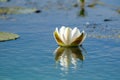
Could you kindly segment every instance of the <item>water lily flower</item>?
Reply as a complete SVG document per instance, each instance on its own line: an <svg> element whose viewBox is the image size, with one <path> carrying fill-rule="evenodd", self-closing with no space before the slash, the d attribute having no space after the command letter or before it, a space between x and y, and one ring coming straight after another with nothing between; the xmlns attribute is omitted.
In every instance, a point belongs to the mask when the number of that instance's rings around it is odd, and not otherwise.
<svg viewBox="0 0 120 80"><path fill-rule="evenodd" d="M62 26L58 31L58 28L56 28L56 30L54 32L54 37L56 41L58 44L58 45L63 46L78 46L82 44L86 37L86 33L84 31L80 32L80 30L76 27L72 29L73 28Z"/></svg>

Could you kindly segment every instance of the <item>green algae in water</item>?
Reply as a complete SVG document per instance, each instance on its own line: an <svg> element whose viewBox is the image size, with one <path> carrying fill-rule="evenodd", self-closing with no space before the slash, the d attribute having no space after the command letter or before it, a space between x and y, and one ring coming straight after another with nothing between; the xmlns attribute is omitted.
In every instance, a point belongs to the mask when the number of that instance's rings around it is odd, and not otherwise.
<svg viewBox="0 0 120 80"><path fill-rule="evenodd" d="M11 40L15 40L15 39L19 38L19 35L11 33L5 32L0 32L0 42L5 41Z"/></svg>

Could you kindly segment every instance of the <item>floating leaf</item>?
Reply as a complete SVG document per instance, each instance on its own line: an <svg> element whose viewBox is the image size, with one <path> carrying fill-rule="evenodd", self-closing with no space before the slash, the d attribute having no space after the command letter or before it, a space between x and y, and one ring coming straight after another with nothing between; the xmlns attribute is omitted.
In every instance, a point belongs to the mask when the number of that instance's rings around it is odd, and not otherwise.
<svg viewBox="0 0 120 80"><path fill-rule="evenodd" d="M0 2L9 2L11 0L0 0Z"/></svg>
<svg viewBox="0 0 120 80"><path fill-rule="evenodd" d="M117 11L120 15L120 9L119 9Z"/></svg>
<svg viewBox="0 0 120 80"><path fill-rule="evenodd" d="M41 11L35 8L30 8L16 7L0 7L0 14L5 14L3 15L10 14L22 14L33 13L36 12L34 13L39 13Z"/></svg>
<svg viewBox="0 0 120 80"><path fill-rule="evenodd" d="M97 3L91 3L93 4L89 4L88 7L92 7L91 8L97 5Z"/></svg>
<svg viewBox="0 0 120 80"><path fill-rule="evenodd" d="M3 41L14 40L20 37L19 36L19 35L11 33L5 32L0 32L0 42Z"/></svg>
<svg viewBox="0 0 120 80"><path fill-rule="evenodd" d="M87 6L92 8L96 6L97 5L106 6L104 5L108 6L107 5L99 0L93 0L92 3L88 4Z"/></svg>

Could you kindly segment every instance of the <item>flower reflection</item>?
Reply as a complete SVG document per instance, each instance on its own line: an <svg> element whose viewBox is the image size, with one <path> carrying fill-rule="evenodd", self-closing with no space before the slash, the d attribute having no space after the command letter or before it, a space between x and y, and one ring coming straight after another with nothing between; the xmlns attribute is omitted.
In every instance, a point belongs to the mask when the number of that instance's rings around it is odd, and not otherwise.
<svg viewBox="0 0 120 80"><path fill-rule="evenodd" d="M76 68L77 66L77 61L79 60L83 61L85 58L82 53L84 50L80 47L58 47L55 51L55 58L56 62L60 64L62 66L62 70L63 68L64 70L69 68L69 66L73 66L73 68Z"/></svg>

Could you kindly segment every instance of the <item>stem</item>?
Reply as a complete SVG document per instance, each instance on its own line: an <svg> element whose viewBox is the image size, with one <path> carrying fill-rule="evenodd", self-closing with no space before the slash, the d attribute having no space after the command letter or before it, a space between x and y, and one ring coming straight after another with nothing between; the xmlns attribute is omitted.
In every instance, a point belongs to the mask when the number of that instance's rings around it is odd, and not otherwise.
<svg viewBox="0 0 120 80"><path fill-rule="evenodd" d="M85 0L80 0L81 9L82 8L85 6Z"/></svg>

